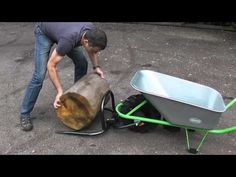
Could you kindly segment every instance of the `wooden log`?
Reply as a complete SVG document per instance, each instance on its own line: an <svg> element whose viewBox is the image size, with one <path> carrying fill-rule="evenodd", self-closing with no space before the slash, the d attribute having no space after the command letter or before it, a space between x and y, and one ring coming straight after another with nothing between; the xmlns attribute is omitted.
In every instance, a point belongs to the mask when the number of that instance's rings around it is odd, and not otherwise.
<svg viewBox="0 0 236 177"><path fill-rule="evenodd" d="M96 74L92 73L86 75L79 80L60 97L61 105L63 105L56 110L58 118L67 126L73 129L78 130L79 130L90 124L100 110L101 103L102 99L104 96L110 89L109 85L107 81Z"/></svg>

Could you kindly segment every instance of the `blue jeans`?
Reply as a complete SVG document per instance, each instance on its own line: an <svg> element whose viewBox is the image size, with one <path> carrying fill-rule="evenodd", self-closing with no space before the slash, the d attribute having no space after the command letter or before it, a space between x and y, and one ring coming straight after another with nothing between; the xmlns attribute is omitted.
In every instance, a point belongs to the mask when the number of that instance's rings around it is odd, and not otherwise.
<svg viewBox="0 0 236 177"><path fill-rule="evenodd" d="M37 100L38 96L43 84L47 70L47 63L48 61L51 48L53 46L54 42L50 39L43 33L38 25L37 24L34 31L35 37L35 49L34 58L35 66L33 75L26 89L23 100L20 110L21 117L28 117L32 111ZM87 73L88 63L86 58L83 52L81 47L77 47L67 54L68 57L71 58L75 66L74 77L74 82L76 82L77 81Z"/></svg>

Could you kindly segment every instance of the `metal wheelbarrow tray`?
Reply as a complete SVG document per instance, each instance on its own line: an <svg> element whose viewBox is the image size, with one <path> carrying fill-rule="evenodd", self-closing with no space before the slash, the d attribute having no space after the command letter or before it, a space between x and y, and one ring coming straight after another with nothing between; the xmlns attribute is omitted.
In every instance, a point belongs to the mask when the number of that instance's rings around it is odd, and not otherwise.
<svg viewBox="0 0 236 177"><path fill-rule="evenodd" d="M173 124L182 125L192 127L207 129L212 129L218 125L219 119L221 115L226 109L223 98L219 92L209 87L199 84L164 74L152 71L146 70L141 70L136 73L132 79L130 83L133 88L141 92L148 101L164 116L166 120Z"/></svg>

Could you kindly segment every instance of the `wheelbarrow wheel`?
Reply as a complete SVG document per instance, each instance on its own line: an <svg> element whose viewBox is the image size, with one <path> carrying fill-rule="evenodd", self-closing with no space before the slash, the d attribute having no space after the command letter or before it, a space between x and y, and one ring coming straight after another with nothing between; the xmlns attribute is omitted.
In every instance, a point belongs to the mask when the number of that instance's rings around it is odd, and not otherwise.
<svg viewBox="0 0 236 177"><path fill-rule="evenodd" d="M131 124L137 122L138 122L136 125L128 127L128 129L134 132L145 133L149 132L149 131L154 129L157 125L158 124L144 122L142 121L139 122L135 120L125 119L120 119L120 123L123 124ZM122 112L124 114L126 114L138 105L143 101L145 100L145 97L141 94L136 94L138 95L133 95L129 97L124 101L122 107L121 105L120 112ZM159 112L148 102L138 110L132 114L133 116L148 117L156 119L160 119L161 116Z"/></svg>
<svg viewBox="0 0 236 177"><path fill-rule="evenodd" d="M157 124L155 124L144 122L140 121L142 122L140 122L135 126L133 126L129 127L129 130L136 132L143 133L147 133L152 130L156 128ZM136 111L136 112L132 114L135 116L145 117L146 116L144 112L142 111Z"/></svg>

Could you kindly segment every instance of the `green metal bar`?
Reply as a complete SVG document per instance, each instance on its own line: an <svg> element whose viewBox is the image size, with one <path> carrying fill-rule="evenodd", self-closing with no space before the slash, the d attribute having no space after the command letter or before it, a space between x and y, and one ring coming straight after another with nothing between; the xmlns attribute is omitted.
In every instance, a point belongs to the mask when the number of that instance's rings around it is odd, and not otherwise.
<svg viewBox="0 0 236 177"><path fill-rule="evenodd" d="M158 124L172 126L182 128L192 129L196 131L206 131L206 129L197 128L193 127L184 126L182 125L178 125L172 124L167 121L154 119L152 118L143 117L137 116L132 116L131 114L137 110L141 107L147 102L145 101L144 101L138 105L127 114L124 114L119 111L119 110L123 103L119 103L116 107L116 111L120 117L133 120L146 121L144 122L156 123ZM216 129L208 130L207 129L208 133L216 134L220 134L229 133L235 131L236 131L236 125L231 127L220 129Z"/></svg>
<svg viewBox="0 0 236 177"><path fill-rule="evenodd" d="M209 133L216 134L220 134L229 133L235 131L236 131L236 126L231 126L233 127L230 127L222 129L215 129L209 130Z"/></svg>
<svg viewBox="0 0 236 177"><path fill-rule="evenodd" d="M185 127L185 131L187 143L187 148L190 149L190 143L188 133L188 131Z"/></svg>
<svg viewBox="0 0 236 177"><path fill-rule="evenodd" d="M119 110L122 105L122 103L120 103L116 106L115 110L116 108L116 111L120 117L133 120L138 120L147 122L160 124L165 125L176 126L166 121L154 119L153 118L149 118L137 116L133 116L121 113ZM143 103L142 101L141 105ZM138 105L138 106L142 107L139 105ZM131 111L133 112L132 109Z"/></svg>
<svg viewBox="0 0 236 177"><path fill-rule="evenodd" d="M208 132L207 130L199 145L196 150L199 151L199 150L202 145L208 134Z"/></svg>
<svg viewBox="0 0 236 177"><path fill-rule="evenodd" d="M233 99L233 100L229 102L226 106L226 110L230 108L231 107L236 104L236 98Z"/></svg>
<svg viewBox="0 0 236 177"><path fill-rule="evenodd" d="M148 102L145 100L142 102L134 108L129 112L127 114L128 116L135 112L136 111L145 104Z"/></svg>

